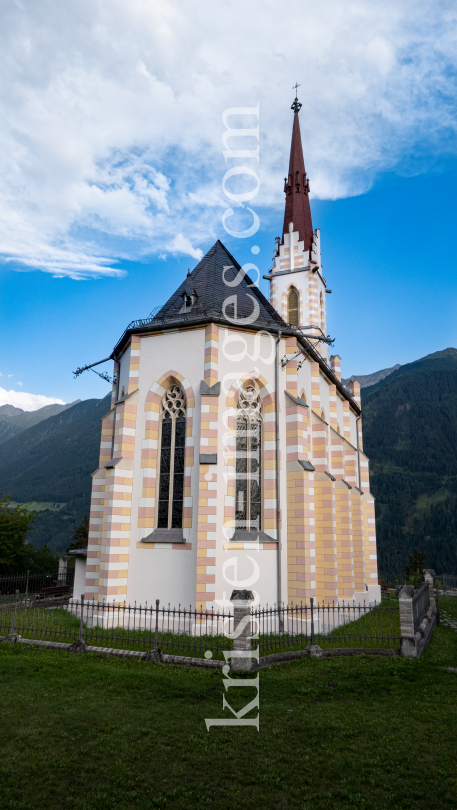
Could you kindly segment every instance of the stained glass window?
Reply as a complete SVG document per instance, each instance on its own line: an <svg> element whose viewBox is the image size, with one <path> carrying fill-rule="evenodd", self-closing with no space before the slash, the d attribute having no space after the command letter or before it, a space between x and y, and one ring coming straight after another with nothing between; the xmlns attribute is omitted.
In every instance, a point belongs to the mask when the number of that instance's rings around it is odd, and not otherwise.
<svg viewBox="0 0 457 810"><path fill-rule="evenodd" d="M162 404L161 430L160 468L158 494L158 517L157 528L182 528L184 486L185 435L186 431L185 398L181 388L177 385L172 385L169 390L165 393Z"/></svg>
<svg viewBox="0 0 457 810"><path fill-rule="evenodd" d="M261 466L262 436L262 421L260 397L257 391L253 386L249 386L240 393L236 429L236 477L235 500L235 528L251 531L256 530L261 530L261 507L262 503Z"/></svg>

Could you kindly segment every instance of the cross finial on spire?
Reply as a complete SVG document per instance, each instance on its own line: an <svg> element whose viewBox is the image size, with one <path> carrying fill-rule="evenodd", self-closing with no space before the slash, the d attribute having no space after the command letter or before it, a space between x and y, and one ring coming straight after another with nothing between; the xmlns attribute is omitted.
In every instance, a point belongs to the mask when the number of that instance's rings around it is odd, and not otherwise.
<svg viewBox="0 0 457 810"><path fill-rule="evenodd" d="M302 104L298 101L298 97L297 95L298 87L302 85L298 83L296 83L292 89L295 89L296 95L295 99L292 105L291 104L291 108L294 112L298 113L302 106Z"/></svg>

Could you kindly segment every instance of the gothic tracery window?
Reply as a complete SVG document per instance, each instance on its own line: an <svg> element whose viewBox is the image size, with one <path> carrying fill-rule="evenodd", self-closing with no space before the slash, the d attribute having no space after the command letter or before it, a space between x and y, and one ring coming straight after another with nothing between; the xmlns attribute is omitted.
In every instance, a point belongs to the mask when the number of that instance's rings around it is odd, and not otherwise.
<svg viewBox="0 0 457 810"><path fill-rule="evenodd" d="M236 465L235 528L251 531L256 530L261 531L261 515L262 499L261 470L262 434L262 417L260 395L253 385L248 387L240 392L236 425Z"/></svg>
<svg viewBox="0 0 457 810"><path fill-rule="evenodd" d="M184 484L185 437L186 431L186 409L184 393L179 385L172 385L165 394L162 401L160 463L157 528L182 528Z"/></svg>
<svg viewBox="0 0 457 810"><path fill-rule="evenodd" d="M298 292L294 286L290 290L288 297L288 323L298 326L299 324L299 297Z"/></svg>

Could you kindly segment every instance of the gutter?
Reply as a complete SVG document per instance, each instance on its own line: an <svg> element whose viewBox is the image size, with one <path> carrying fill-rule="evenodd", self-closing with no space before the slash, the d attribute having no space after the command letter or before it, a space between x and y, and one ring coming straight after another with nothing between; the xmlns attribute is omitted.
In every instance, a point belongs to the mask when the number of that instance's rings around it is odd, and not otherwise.
<svg viewBox="0 0 457 810"><path fill-rule="evenodd" d="M360 492L362 492L361 487L361 470L360 459L359 432L359 428L358 424L363 415L361 411L356 420L356 427L357 449L357 456L358 478L358 487Z"/></svg>

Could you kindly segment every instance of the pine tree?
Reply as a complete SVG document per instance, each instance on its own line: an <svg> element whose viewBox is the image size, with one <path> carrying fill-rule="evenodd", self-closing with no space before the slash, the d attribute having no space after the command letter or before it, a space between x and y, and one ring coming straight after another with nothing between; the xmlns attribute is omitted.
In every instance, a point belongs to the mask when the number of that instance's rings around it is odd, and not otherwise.
<svg viewBox="0 0 457 810"><path fill-rule="evenodd" d="M405 574L408 584L410 584L417 588L421 587L424 581L423 571L427 566L427 554L423 551L417 548L416 548L414 552L409 555L409 561L405 566Z"/></svg>
<svg viewBox="0 0 457 810"><path fill-rule="evenodd" d="M11 504L11 494L5 497L0 496L0 570L1 574L17 573L21 572L27 564L29 552L29 546L26 542L26 536L29 528L35 519L37 512L30 511L25 505L19 504L13 508Z"/></svg>

